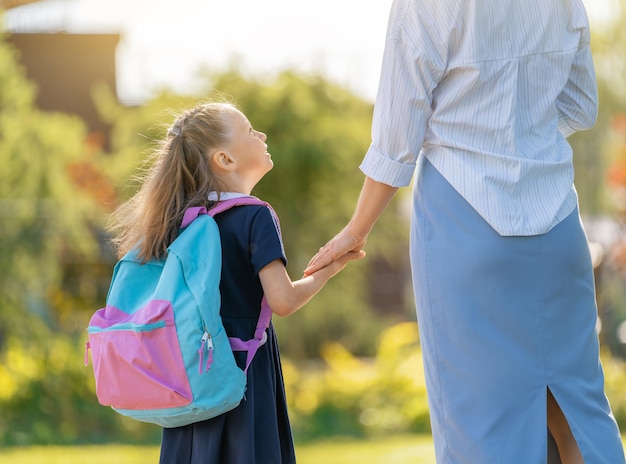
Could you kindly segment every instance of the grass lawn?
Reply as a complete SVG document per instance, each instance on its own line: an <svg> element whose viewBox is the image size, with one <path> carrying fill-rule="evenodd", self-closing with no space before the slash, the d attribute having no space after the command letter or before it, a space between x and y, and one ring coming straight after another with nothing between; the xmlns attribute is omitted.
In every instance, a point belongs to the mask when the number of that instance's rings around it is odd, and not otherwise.
<svg viewBox="0 0 626 464"><path fill-rule="evenodd" d="M296 449L298 464L349 464L353 463L364 464L435 464L435 458L432 440L431 436L399 436L395 437L387 437L366 441L344 440L329 440L312 444L298 446Z"/></svg>
<svg viewBox="0 0 626 464"><path fill-rule="evenodd" d="M296 451L299 464L417 464L435 464L432 440L429 436L409 436L405 435L365 441L342 439L323 441L297 446ZM14 464L157 464L160 450L155 446L146 447L138 446L104 445L102 446L81 446L67 447L55 446L0 449L0 462Z"/></svg>
<svg viewBox="0 0 626 464"><path fill-rule="evenodd" d="M367 441L347 440L328 440L297 446L296 451L299 464L357 464L434 464L434 452L432 448L432 439L428 436L398 436ZM158 447L127 446L119 445L106 445L104 446L80 446L70 447L52 446L0 449L0 462L14 464L148 464L158 463L159 451Z"/></svg>

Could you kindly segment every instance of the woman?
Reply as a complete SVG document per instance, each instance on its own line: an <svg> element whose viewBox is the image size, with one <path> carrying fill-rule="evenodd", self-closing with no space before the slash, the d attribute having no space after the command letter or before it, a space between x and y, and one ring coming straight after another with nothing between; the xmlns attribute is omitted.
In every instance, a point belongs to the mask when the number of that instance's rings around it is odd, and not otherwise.
<svg viewBox="0 0 626 464"><path fill-rule="evenodd" d="M311 261L305 273L316 271L349 251L362 249L374 224L399 187L409 185L415 171L411 233L411 263L437 462L451 464L515 463L528 464L547 462L547 427L555 439L562 463L625 463L621 439L604 392L603 374L599 361L593 272L586 239L580 220L573 180L572 150L565 137L594 125L597 111L597 92L589 41L588 19L581 0L395 0L391 9L380 83L374 110L371 145L360 168L367 176L352 220Z"/></svg>

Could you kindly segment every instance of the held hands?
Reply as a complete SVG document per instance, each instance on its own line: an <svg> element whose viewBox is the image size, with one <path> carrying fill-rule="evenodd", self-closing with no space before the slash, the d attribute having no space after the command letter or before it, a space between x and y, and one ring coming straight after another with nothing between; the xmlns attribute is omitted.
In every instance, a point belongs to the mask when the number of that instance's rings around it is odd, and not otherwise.
<svg viewBox="0 0 626 464"><path fill-rule="evenodd" d="M362 249L366 242L366 237L360 237L352 233L347 227L338 234L325 245L319 251L310 261L307 267L304 271L305 276L310 275L323 268L330 265L338 266L337 270L333 274L337 273L344 268L349 261L364 258L366 254Z"/></svg>

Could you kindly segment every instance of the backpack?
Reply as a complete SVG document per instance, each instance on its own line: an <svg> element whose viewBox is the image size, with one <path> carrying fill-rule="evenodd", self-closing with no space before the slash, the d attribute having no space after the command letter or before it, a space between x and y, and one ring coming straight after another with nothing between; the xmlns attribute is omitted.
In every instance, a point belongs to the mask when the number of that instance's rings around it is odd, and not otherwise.
<svg viewBox="0 0 626 464"><path fill-rule="evenodd" d="M264 296L254 338L246 341L227 337L220 315L221 298L219 290L222 256L219 231L213 216L237 205L270 205L254 197L241 197L221 202L209 211L202 206L186 209L180 234L169 247L166 258L142 263L137 258L137 250L131 250L115 266L105 306L94 313L89 323L84 365L89 363L88 351L91 351L97 398L102 405L109 406L122 415L166 427L176 427L211 418L233 409L239 405L245 393L248 368L257 350L267 339L266 331L271 319L271 311ZM245 370L240 369L235 361L233 351L248 351Z"/></svg>

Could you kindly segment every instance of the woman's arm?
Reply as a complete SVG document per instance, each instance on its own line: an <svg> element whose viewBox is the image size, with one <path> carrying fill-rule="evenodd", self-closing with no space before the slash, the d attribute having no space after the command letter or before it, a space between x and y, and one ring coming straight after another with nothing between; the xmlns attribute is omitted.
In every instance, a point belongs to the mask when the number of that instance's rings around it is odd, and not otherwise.
<svg viewBox="0 0 626 464"><path fill-rule="evenodd" d="M366 255L362 250L345 254L341 258L301 279L296 281L291 281L284 264L282 260L274 260L260 270L259 275L265 296L270 307L274 313L280 316L287 316L295 312L307 303L330 279L344 268L349 261L362 258Z"/></svg>

